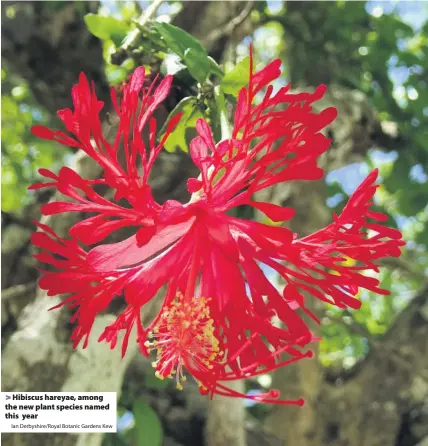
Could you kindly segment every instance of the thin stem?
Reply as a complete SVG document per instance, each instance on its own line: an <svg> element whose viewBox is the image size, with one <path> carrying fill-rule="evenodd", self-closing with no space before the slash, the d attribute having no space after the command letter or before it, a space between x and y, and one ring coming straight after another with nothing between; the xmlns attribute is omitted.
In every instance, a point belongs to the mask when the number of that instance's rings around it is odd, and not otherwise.
<svg viewBox="0 0 428 446"><path fill-rule="evenodd" d="M128 50L136 41L141 34L141 30L154 15L159 7L163 2L163 0L154 0L150 5L144 12L140 18L138 22L138 27L134 30L126 37L125 41L122 46L122 50Z"/></svg>
<svg viewBox="0 0 428 446"><path fill-rule="evenodd" d="M225 98L219 86L216 86L214 89L215 100L218 112L218 118L220 122L221 132L221 140L227 140L231 138L231 130L229 121L227 113L226 103Z"/></svg>
<svg viewBox="0 0 428 446"><path fill-rule="evenodd" d="M228 118L227 111L226 102L223 94L218 85L214 89L214 94L216 106L218 113L217 119L219 119L221 131L221 139L222 141L231 139L231 126ZM207 171L206 179L203 180L209 190L211 190L212 185L214 182L218 182L221 178L216 178L217 169L212 164ZM203 188L201 190L196 192L192 194L190 202L194 202L198 200L202 192ZM203 179L202 173L198 176L198 180ZM208 195L208 190L206 192Z"/></svg>

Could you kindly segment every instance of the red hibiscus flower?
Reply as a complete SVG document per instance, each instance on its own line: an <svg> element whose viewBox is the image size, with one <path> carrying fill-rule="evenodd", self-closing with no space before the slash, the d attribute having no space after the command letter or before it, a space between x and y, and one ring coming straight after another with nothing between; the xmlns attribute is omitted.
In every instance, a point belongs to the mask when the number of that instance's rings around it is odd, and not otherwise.
<svg viewBox="0 0 428 446"><path fill-rule="evenodd" d="M185 204L169 199L162 206L154 200L149 183L150 171L164 143L181 117L171 119L161 140L157 140L157 126L152 114L169 93L172 77L167 75L157 87L144 88L144 67L136 68L118 101L112 89L112 101L120 120L114 141L108 141L103 135L99 114L103 105L83 74L72 91L74 111L67 109L57 112L70 135L38 126L32 127L35 135L83 150L102 167L103 176L95 180L85 180L71 169L64 166L57 175L46 169L40 169L40 174L48 179L47 183L32 185L32 189L53 186L69 200L51 202L41 207L44 216L72 211L94 214L69 228L70 239L61 239L47 225L37 224L41 230L33 235L33 243L44 250L36 258L55 267L43 272L39 286L50 294L72 293L61 304L75 309L72 321L77 324L72 336L75 348L83 339L85 348L96 315L107 308L115 297L123 298L128 306L114 323L106 328L100 338L115 347L119 332L125 331L121 352L125 354L132 329L136 327L140 347L143 354L156 350L155 373L161 379L174 376L180 389L185 378L185 370L197 380L202 393L236 396L246 396L230 389L226 382L258 375L312 355L305 347L315 339L297 309L318 320L305 304L305 294L339 307L358 308L362 303L355 297L361 287L385 295L376 279L363 275L365 270L378 270L375 261L386 256L400 256L401 232L370 221L383 221L385 216L370 210L377 174L374 170L354 193L343 211L329 226L301 239L285 227L272 226L231 216L227 212L240 205L253 206L277 223L293 218L294 210L253 200L254 193L283 181L320 179L324 173L317 165L317 158L328 149L330 142L320 131L336 117L336 109L328 108L319 113L314 112L311 104L323 96L326 87L320 86L312 93L291 93L288 85L273 95L272 81L280 76L280 60L276 60L257 73L253 73L251 56L250 84L239 93L231 138L216 143L208 123L201 118L196 125L197 135L190 144L190 155L201 174L187 182L192 198ZM164 285L166 290L159 315L147 326L142 326L141 317L144 306ZM115 231L126 226L135 226L135 235L118 243L104 244L85 250L81 245L96 245ZM282 404L303 404L302 400L280 400L276 390L247 398L260 401ZM286 283L282 293L266 278L266 266L277 272ZM98 184L114 190L114 198L109 200L96 191ZM149 142L143 140L142 131L148 125ZM262 92L262 99L256 102L254 97Z"/></svg>

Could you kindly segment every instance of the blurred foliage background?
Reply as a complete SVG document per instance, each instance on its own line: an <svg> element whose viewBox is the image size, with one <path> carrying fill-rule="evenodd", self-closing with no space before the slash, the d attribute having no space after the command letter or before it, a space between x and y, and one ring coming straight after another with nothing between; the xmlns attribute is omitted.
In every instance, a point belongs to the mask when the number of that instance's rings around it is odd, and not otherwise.
<svg viewBox="0 0 428 446"><path fill-rule="evenodd" d="M394 323L398 315L428 283L428 2L349 2L345 1L313 2L258 1L244 6L238 32L230 32L224 42L221 60L208 59L203 45L216 37L207 35L200 41L165 25L184 7L181 2L162 2L157 11L158 25L141 28L137 21L150 5L146 2L103 1L96 12L88 12L82 3L81 17L90 33L102 42L104 62L103 70L109 84L120 86L137 64L144 64L151 73L174 73L177 78L178 104L171 105L171 113L184 110L184 117L166 148L170 151L186 150L187 141L198 117L210 119L220 110L225 109L224 100L233 105L240 87L247 82L249 42L253 42L256 62L261 66L278 57L282 58L284 75L277 86L291 82L294 89L323 84L351 90L366 97L382 130L375 135L368 135L373 141L369 149L355 162L351 159L339 168L330 170L325 179L325 203L331 213L340 211L350 194L372 168L379 167L381 176L381 186L376 196L376 207L389 215L389 224L402 229L407 245L402 259L389 261L380 274L382 286L391 290L391 296L376 296L368 292L360 293L365 305L357 312L328 309L324 312L319 358L325 370L350 370L363 361ZM57 124L55 115L44 109L34 97L25 77L13 70L6 59L2 64L2 227L18 222L27 226L25 210L40 198L25 189L37 179L39 167L57 167L71 162L73 154L58 145L35 139L29 131L32 124ZM140 384L153 391L158 401L167 384L146 376L143 383L130 380L125 383L119 411L119 433L105 437L105 445L133 444L155 446L162 444L163 431L172 436L149 400L137 397ZM425 412L425 427L397 438L397 446L414 446L428 437L428 416ZM261 425L271 409L262 405L249 405L247 415ZM271 386L271 375L262 375L257 381L248 384L248 392ZM14 18L15 6L11 3L2 6L7 17ZM43 2L45 7L61 9L62 2ZM428 410L428 403L425 399L418 414ZM176 441L176 445L198 444ZM133 49L124 54L123 47ZM203 81L208 75L211 83Z"/></svg>

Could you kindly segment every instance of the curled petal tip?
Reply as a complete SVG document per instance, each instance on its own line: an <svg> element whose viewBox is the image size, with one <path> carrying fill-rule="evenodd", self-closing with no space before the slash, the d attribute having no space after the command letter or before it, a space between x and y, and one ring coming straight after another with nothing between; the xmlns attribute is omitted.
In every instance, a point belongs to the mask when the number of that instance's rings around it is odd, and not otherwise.
<svg viewBox="0 0 428 446"><path fill-rule="evenodd" d="M274 399L275 399L279 398L280 394L280 391L277 389L273 389L269 391L269 396Z"/></svg>

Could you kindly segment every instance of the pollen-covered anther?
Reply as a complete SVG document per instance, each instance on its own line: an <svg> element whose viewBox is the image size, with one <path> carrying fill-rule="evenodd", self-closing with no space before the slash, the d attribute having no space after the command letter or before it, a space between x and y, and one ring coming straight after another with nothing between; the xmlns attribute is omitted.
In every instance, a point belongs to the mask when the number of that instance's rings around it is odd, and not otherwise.
<svg viewBox="0 0 428 446"><path fill-rule="evenodd" d="M217 359L225 354L220 349L220 344L215 334L214 320L210 316L209 299L202 297L185 298L182 293L177 293L175 300L169 304L167 308L163 310L160 317L151 334L154 339L151 343L146 341L145 346L151 350L156 350L156 361L151 364L156 370L155 376L161 379L175 377L177 389L182 390L181 382L185 382L184 368L191 372L195 371L206 372L213 369Z"/></svg>

